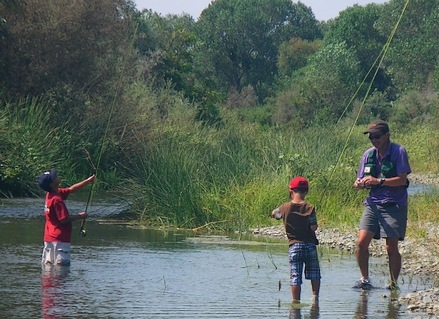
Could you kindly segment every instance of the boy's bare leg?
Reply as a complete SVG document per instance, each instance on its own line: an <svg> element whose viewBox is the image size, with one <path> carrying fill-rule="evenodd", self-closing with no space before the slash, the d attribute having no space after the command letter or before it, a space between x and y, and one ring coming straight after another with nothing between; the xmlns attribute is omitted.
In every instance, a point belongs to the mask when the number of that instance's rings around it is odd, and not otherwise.
<svg viewBox="0 0 439 319"><path fill-rule="evenodd" d="M292 294L293 302L300 302L301 294L301 286L299 285L293 285L292 284L291 289Z"/></svg>
<svg viewBox="0 0 439 319"><path fill-rule="evenodd" d="M320 286L320 279L316 279L318 280L311 280L312 293L313 297L314 298L318 298L319 294Z"/></svg>

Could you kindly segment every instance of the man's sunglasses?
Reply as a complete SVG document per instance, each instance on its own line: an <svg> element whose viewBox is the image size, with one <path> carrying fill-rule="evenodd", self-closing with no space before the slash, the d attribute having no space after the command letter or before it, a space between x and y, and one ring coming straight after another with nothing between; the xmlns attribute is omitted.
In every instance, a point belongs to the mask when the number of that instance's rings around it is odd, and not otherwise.
<svg viewBox="0 0 439 319"><path fill-rule="evenodd" d="M378 134L372 135L374 134L369 134L369 139L372 140L380 139L381 138L383 134Z"/></svg>

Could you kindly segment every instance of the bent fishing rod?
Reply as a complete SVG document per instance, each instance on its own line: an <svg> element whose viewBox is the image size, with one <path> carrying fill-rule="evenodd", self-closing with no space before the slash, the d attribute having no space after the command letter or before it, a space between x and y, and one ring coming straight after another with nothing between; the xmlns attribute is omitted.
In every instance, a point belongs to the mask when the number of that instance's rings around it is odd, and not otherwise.
<svg viewBox="0 0 439 319"><path fill-rule="evenodd" d="M94 166L89 153L88 154L89 160L94 170L95 174L95 181L92 185L90 189L88 200L86 206L85 213L91 203L93 194L94 187L96 183L98 171L104 149L104 144L107 139L107 135L109 131L111 120L116 102L117 97L119 92L122 85L121 76L118 81L112 103L109 110L108 117L103 137L101 143L97 161L96 166ZM134 43L137 35L138 23L135 28L134 33L132 37L128 53L130 53L133 51ZM87 234L85 228L85 217L81 222L80 232L79 235L84 238ZM122 69L123 70L127 67L127 59L125 59Z"/></svg>
<svg viewBox="0 0 439 319"><path fill-rule="evenodd" d="M97 173L97 169L93 163L91 159L91 157L88 151L86 149L86 151L90 164L92 167L94 171L95 179L90 188L90 189L86 205L85 212L87 213L89 207L91 203L92 199L93 190L96 183ZM80 237L85 237L87 234L85 228L85 222L86 218L85 218L81 220L81 224L79 234ZM100 161L99 159L98 163Z"/></svg>
<svg viewBox="0 0 439 319"><path fill-rule="evenodd" d="M89 193L87 202L85 210L86 214L88 209L88 208L91 202L93 190L94 184L95 186L96 176L96 172L95 175L95 180L91 186ZM85 222L86 218L85 218L81 220L81 224L79 233L80 237L85 237L87 233L86 234L85 226Z"/></svg>

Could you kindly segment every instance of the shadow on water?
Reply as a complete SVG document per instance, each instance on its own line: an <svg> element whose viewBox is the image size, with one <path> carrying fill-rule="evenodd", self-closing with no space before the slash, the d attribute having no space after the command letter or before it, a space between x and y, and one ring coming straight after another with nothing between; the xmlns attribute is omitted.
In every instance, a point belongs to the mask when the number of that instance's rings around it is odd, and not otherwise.
<svg viewBox="0 0 439 319"><path fill-rule="evenodd" d="M354 256L337 254L319 247L322 275L321 295L318 303L311 303L311 290L309 281L305 280L302 289L302 304L291 305L287 249L286 243L259 243L252 241L239 241L227 236L201 236L179 231L142 230L121 225L101 223L96 219L111 215L106 213L89 222L86 239L78 236L79 223L75 223L72 244L72 265L68 267L41 268L40 263L44 220L37 214L31 213L42 205L41 201L24 204L19 210L25 212L11 218L11 210L6 206L1 206L0 224L0 318L162 318L266 318L383 318L392 319L419 318L422 314L408 312L405 305L398 303L398 297L381 288L365 292L350 288L358 278L358 269ZM371 258L371 272L375 286L384 287L387 279L387 261L381 258ZM401 295L416 289L425 288L421 278L410 278L401 285ZM104 204L105 212L121 209ZM17 205L12 210L17 212Z"/></svg>

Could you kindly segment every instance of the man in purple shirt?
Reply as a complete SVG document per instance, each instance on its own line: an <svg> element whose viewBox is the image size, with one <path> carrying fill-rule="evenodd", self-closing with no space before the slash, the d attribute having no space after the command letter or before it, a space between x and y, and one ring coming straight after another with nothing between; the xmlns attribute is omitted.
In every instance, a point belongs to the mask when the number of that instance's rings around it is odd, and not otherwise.
<svg viewBox="0 0 439 319"><path fill-rule="evenodd" d="M354 288L369 289L373 288L369 276L369 246L372 239L385 238L389 262L390 280L387 288L393 290L398 289L397 282L401 267L401 257L398 246L398 242L404 240L407 222L408 202L408 195L407 191L408 183L407 175L411 173L407 152L403 146L391 142L389 128L386 122L380 120L372 123L364 133L369 134L369 138L373 146L363 154L354 187L358 189L369 189L370 193L364 202L364 210L360 222L356 256L362 278L355 284Z"/></svg>

